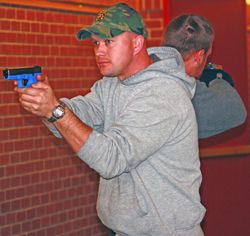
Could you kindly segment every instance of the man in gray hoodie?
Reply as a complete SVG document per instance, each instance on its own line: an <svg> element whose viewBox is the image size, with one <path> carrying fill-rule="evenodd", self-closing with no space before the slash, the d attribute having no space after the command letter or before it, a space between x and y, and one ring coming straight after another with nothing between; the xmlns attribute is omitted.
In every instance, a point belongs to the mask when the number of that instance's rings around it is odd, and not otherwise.
<svg viewBox="0 0 250 236"><path fill-rule="evenodd" d="M125 4L119 3L100 12L91 26L80 30L77 36L80 41L90 38L94 46L96 61L103 78L95 83L89 94L70 99L64 98L59 100L55 95L47 80L41 80L30 88L20 89L16 88L21 103L24 108L36 115L44 118L44 122L57 137L62 137L66 140L78 157L100 174L100 181L97 208L98 215L104 224L115 231L118 236L141 236L145 235L172 236L199 236L204 235L199 225L205 214L205 210L200 201L199 189L201 182L201 177L198 147L197 125L193 106L191 100L195 92L196 80L185 73L185 66L182 58L178 51L172 47L152 48L147 50L146 45L147 32L140 16L136 11Z"/></svg>
<svg viewBox="0 0 250 236"><path fill-rule="evenodd" d="M170 236L177 235L202 235L200 223L204 216L205 210L200 201L199 189L201 182L200 161L199 163L197 128L195 114L191 100L194 94L196 84L195 79L186 74L182 58L178 51L172 48L156 48L147 50L146 44L147 32L140 15L126 4L119 3L98 14L92 26L80 30L77 35L78 39L83 40L90 38L94 46L96 61L103 78L95 83L90 93L85 96L78 96L72 99L57 99L47 80L38 82L30 88L20 89L16 88L21 103L24 108L36 115L43 117L49 127L58 137L62 137L67 141L79 158L100 174L100 181L97 208L98 215L104 224L115 231L117 235L141 236L146 235ZM153 63L152 54L156 55L160 60Z"/></svg>

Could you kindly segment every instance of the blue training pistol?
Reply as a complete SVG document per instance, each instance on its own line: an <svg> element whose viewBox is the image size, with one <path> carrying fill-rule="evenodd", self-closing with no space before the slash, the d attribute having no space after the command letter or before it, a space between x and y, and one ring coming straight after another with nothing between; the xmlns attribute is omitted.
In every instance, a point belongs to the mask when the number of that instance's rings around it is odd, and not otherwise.
<svg viewBox="0 0 250 236"><path fill-rule="evenodd" d="M3 76L5 80L16 80L18 84L18 88L26 88L31 86L32 84L37 82L36 76L41 74L41 67L39 66L35 66L33 67L21 68L7 69L3 70Z"/></svg>

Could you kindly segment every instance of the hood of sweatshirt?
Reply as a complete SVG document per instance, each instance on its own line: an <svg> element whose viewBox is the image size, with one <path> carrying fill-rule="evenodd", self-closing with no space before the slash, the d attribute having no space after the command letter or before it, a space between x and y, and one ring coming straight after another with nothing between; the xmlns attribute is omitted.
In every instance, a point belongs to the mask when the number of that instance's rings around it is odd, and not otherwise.
<svg viewBox="0 0 250 236"><path fill-rule="evenodd" d="M175 49L171 47L153 47L148 49L149 56L153 59L154 63L138 73L130 77L125 80L121 81L124 85L130 85L140 83L144 81L153 79L157 77L164 77L168 79L174 80L184 88L190 98L192 98L194 95L196 87L196 82L194 78L189 76L185 73L185 68L183 60L181 54Z"/></svg>

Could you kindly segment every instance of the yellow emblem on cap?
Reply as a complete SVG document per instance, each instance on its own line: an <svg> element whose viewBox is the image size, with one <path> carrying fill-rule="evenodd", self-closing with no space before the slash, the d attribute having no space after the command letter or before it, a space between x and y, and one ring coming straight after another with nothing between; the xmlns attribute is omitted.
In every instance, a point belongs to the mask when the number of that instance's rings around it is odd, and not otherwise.
<svg viewBox="0 0 250 236"><path fill-rule="evenodd" d="M107 11L108 10L105 9L101 10L98 14L96 18L96 21L100 21L104 19L107 13Z"/></svg>

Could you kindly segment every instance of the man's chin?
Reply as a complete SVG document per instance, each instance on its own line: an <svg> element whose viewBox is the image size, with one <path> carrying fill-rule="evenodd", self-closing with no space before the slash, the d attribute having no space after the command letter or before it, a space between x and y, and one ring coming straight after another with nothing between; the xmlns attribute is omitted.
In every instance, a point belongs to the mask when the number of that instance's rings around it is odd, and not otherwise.
<svg viewBox="0 0 250 236"><path fill-rule="evenodd" d="M108 77L114 77L116 76L111 73L109 73L102 71L99 72L103 75L101 76Z"/></svg>

